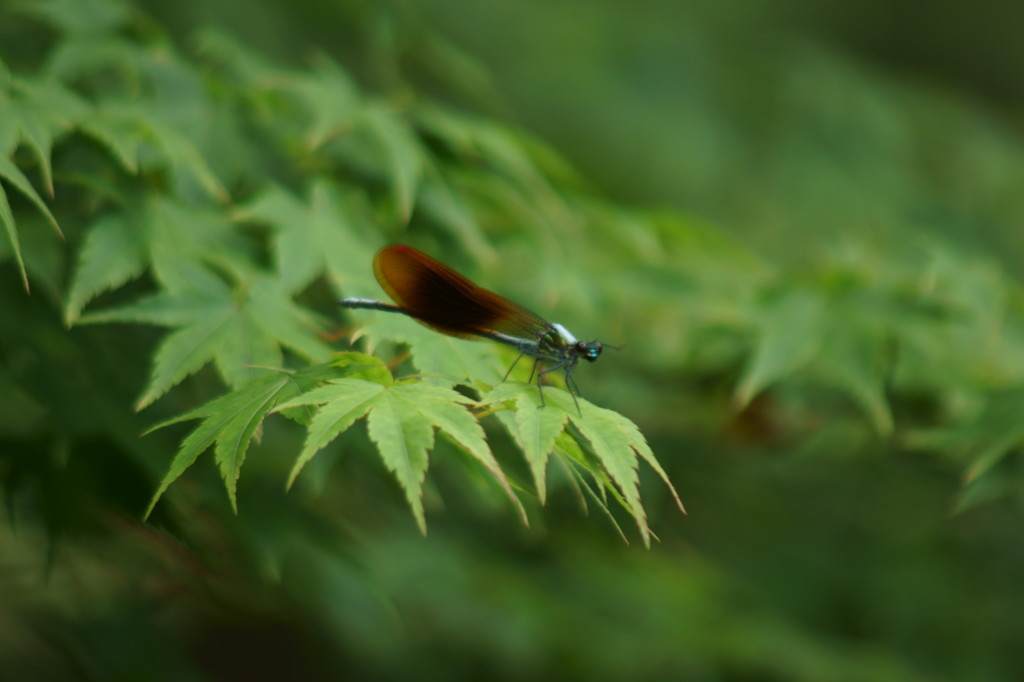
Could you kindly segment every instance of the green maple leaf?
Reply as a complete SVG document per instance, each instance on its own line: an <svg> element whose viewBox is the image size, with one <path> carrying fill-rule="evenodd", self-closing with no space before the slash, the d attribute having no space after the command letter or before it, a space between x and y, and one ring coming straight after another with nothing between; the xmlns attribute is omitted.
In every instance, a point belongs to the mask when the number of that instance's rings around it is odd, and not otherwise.
<svg viewBox="0 0 1024 682"><path fill-rule="evenodd" d="M4 125L17 128L21 142L30 148L39 165L44 186L51 197L54 193L51 164L51 154L54 138L75 126L87 107L79 97L55 80L13 78L10 92L3 103Z"/></svg>
<svg viewBox="0 0 1024 682"><path fill-rule="evenodd" d="M141 274L147 266L147 248L144 231L135 229L129 216L124 213L102 217L92 225L87 234L78 255L78 262L69 291L65 308L65 323L70 326L76 321L87 302L104 291L116 288Z"/></svg>
<svg viewBox="0 0 1024 682"><path fill-rule="evenodd" d="M240 282L256 275L248 255L245 241L237 229L217 211L180 204L157 194L140 197L128 203L121 211L102 216L90 226L83 246L80 250L65 310L65 322L70 325L76 322L84 306L102 292L119 286L150 268L162 287L173 294L198 290L210 279L209 267L228 272Z"/></svg>
<svg viewBox="0 0 1024 682"><path fill-rule="evenodd" d="M371 265L375 248L374 239L365 228L358 207L353 207L331 182L320 180L313 184L308 202L279 187L271 185L252 201L235 212L234 219L268 224L274 228L273 251L276 267L284 285L291 291L300 291L319 275L327 273L339 292L344 289L347 295L363 295L375 289Z"/></svg>
<svg viewBox="0 0 1024 682"><path fill-rule="evenodd" d="M201 424L184 439L179 450L146 509L144 517L148 517L167 489L212 445L216 444L215 457L223 478L232 507L237 511L236 487L241 467L251 440L258 431L267 412L280 402L300 393L302 389L301 377L280 372L255 380L234 391L209 402L187 413L153 427L149 432L183 421L202 418Z"/></svg>
<svg viewBox="0 0 1024 682"><path fill-rule="evenodd" d="M149 383L137 402L136 409L142 409L161 396L173 386L212 360L228 386L236 386L254 377L260 367L280 367L282 363L281 347L286 347L309 359L326 358L332 350L316 337L317 323L312 314L295 304L276 280L263 276L254 277L247 285L233 288L208 272L195 270L192 281L199 286L181 291L160 293L125 306L83 316L82 323L137 322L174 328L157 350Z"/></svg>
<svg viewBox="0 0 1024 682"><path fill-rule="evenodd" d="M279 410L305 405L321 405L309 424L307 438L289 478L289 486L312 457L361 418L366 417L368 431L386 466L395 476L403 490L421 531L427 531L422 501L422 485L428 466L428 452L434 447L434 428L439 429L450 440L477 460L494 476L526 520L525 513L488 446L481 425L464 406L474 402L449 388L419 383L393 383L390 376L383 382L352 378L337 379L278 406Z"/></svg>
<svg viewBox="0 0 1024 682"><path fill-rule="evenodd" d="M41 169L44 184L52 196L53 190L50 157L54 137L71 127L74 118L83 106L76 97L57 83L45 81L37 82L12 77L4 71L0 71L0 143L0 179L23 194L48 221L59 235L63 236L56 220L46 204L28 179L10 157L19 144L25 144L31 149ZM4 187L0 183L0 219L27 292L29 284L16 224Z"/></svg>
<svg viewBox="0 0 1024 682"><path fill-rule="evenodd" d="M571 423L575 430L593 452L603 471L613 484L625 507L634 518L645 544L649 544L650 534L639 493L637 469L640 458L647 462L667 484L681 511L686 512L674 488L637 427L629 420L613 411L597 407L582 398L578 399L579 411L567 391L549 387L544 389L545 404L542 408L536 386L508 381L495 387L482 398L481 404L506 404L515 406L515 417L504 416L500 419L524 453L530 466L538 489L543 498L545 470L548 458Z"/></svg>
<svg viewBox="0 0 1024 682"><path fill-rule="evenodd" d="M250 442L259 435L264 418L273 411L278 411L308 425L311 411L303 407L293 408L277 407L282 403L313 388L326 379L347 376L362 376L374 378L391 377L390 372L375 358L357 353L341 353L330 363L311 366L295 372L280 372L268 373L195 409L152 427L147 433L184 421L202 419L202 423L185 438L145 512L147 518L165 492L210 446L215 445L215 458L222 475L232 507L237 511L236 487Z"/></svg>

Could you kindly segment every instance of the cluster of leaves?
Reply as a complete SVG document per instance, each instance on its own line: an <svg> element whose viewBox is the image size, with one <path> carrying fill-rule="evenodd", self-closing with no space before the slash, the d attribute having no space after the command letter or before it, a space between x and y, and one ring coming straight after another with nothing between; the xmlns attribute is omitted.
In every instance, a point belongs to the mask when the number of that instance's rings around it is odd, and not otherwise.
<svg viewBox="0 0 1024 682"><path fill-rule="evenodd" d="M409 343L414 366L434 383L395 381L380 367L368 379L339 371L348 361L329 362L328 325L310 304L374 292L370 264L375 249L411 226L439 243L496 263L493 235L543 219L531 236L535 241L571 213L549 176L567 172L535 143L503 127L405 96L385 100L363 92L343 69L324 56L310 69L290 69L269 63L223 35L208 33L198 39L200 59L190 59L159 35L142 39L131 34L138 21L127 4L99 3L105 11L88 21L59 1L32 10L65 34L32 76L9 74L6 95L16 116L5 118L2 176L56 226L53 215L13 160L19 147L30 151L47 189L81 186L89 198L74 230L81 238L63 305L66 325L140 323L169 329L154 354L150 378L135 406L141 410L211 362L231 392L172 421L203 418L202 424L186 438L156 498L213 442L233 506L237 478L249 444L267 414L304 405L321 407L305 420L311 432L291 478L319 450L363 415L385 462L405 491L419 526L425 528L421 489L436 428L479 461L514 501L513 491L487 445L477 417L462 404L517 414L500 418L525 453L543 499L548 455L554 452L603 506L609 493L634 517L645 543L650 537L639 495L638 462L643 458L668 482L636 426L624 418L583 401L579 415L552 388L551 407L539 414L532 393L500 387L477 403L452 389L455 384L496 379L505 360L493 349L435 337L390 319L365 330L369 344ZM3 216L12 253L28 286L30 266L23 258L15 216L4 199ZM134 295L133 301L85 311L96 297L127 287L137 291L147 279L155 291ZM56 173L52 167L53 148L70 150ZM320 362L294 373L285 367ZM581 477L592 474L596 490Z"/></svg>
<svg viewBox="0 0 1024 682"><path fill-rule="evenodd" d="M618 209L593 198L563 162L535 142L496 124L403 93L387 98L367 94L339 65L320 55L311 68L287 68L267 61L222 34L204 33L197 41L199 58L188 57L158 33L141 38L131 33L140 20L126 3L101 2L87 15L54 1L31 9L64 35L32 75L3 71L0 178L58 231L58 221L21 167L35 165L43 190L80 188L86 196L71 219L75 264L64 296L59 275L24 259L13 205L0 189L0 217L26 289L33 269L61 299L66 324L143 323L170 329L154 355L150 378L136 404L140 410L210 362L233 392L221 400L244 402L263 391L267 375L294 363L327 361L329 323L310 306L337 296L375 294L369 266L374 249L414 227L419 241L469 254L485 267L529 253L540 290L572 292L582 319L612 309L608 334L646 328L622 358L650 377L666 368L737 375L728 410L745 407L769 388L802 387L803 412L779 420L811 426L820 420L806 404L822 388L847 397L880 436L964 460L969 482L980 479L1020 443L1014 387L1022 383L1019 289L994 267L913 235L884 243L845 243L823 256L812 273L777 272L712 228L670 214ZM658 467L633 425L588 404L579 421L557 405L536 420L527 393L506 396L501 404L518 416L518 432L504 411L497 412L527 456L539 495L544 498L546 457L553 450L567 466L592 472L600 490L611 491L648 533L636 488L637 456ZM450 391L457 382L490 390L506 361L492 348L444 338L389 316L376 315L361 325L368 345L408 344L415 368ZM184 443L161 491L195 458L200 431L218 442L218 457L231 499L246 447L262 417L253 413L246 427L212 434L209 420ZM423 525L420 491L426 461L403 469L382 449ZM416 452L428 447L442 419L409 409L396 413L411 426ZM156 288L130 303L84 312L96 297L141 280ZM934 408L898 424L893 409L924 393ZM509 484L476 443L452 438L485 464L502 487ZM578 268L561 267L582 239L593 252ZM303 448L300 463L325 444ZM451 410L466 400L447 393ZM187 414L209 418L209 405ZM276 407L276 399L261 406L263 417ZM54 171L54 149L66 150ZM595 276L614 267L618 277Z"/></svg>
<svg viewBox="0 0 1024 682"><path fill-rule="evenodd" d="M606 510L605 490L610 490L635 519L646 542L650 537L639 495L635 455L649 463L672 489L667 477L637 428L622 416L584 401L578 414L571 399L561 391L549 391L550 408L541 410L536 391L527 384L502 384L488 391L480 401L474 401L444 385L410 379L398 381L379 359L359 353L344 353L329 364L271 376L253 382L160 426L184 420L203 419L202 424L186 439L151 504L150 511L164 491L210 446L215 445L216 458L234 506L236 481L249 444L268 413L279 412L308 426L307 438L287 480L289 487L312 457L364 416L371 439L377 446L387 466L401 484L421 530L427 530L421 491L436 428L480 463L497 480L527 521L524 511L490 449L477 417L463 406L474 405L495 410L528 459L540 497L544 499L547 460L555 450L571 465L574 479ZM594 491L583 474L598 471L598 489Z"/></svg>

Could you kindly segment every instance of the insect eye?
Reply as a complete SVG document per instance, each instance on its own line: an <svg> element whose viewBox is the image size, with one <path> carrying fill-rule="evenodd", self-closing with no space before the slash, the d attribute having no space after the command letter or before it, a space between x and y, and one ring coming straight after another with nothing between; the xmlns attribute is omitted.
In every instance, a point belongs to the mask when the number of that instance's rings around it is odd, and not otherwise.
<svg viewBox="0 0 1024 682"><path fill-rule="evenodd" d="M593 362L601 355L602 349L601 343L596 341L592 342L584 342L580 341L575 344L575 349L582 357L588 361Z"/></svg>

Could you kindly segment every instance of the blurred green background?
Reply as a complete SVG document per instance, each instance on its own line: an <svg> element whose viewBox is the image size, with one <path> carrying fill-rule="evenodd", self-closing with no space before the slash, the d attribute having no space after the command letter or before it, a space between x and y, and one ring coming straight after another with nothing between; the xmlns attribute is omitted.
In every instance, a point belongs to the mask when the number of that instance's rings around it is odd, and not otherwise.
<svg viewBox="0 0 1024 682"><path fill-rule="evenodd" d="M35 188L67 236L62 242L6 166L0 171L33 293L25 294L11 246L0 249L0 478L6 517L0 527L0 680L514 679L663 680L1018 680L1024 678L1024 543L1019 542L1024 483L1024 300L1017 273L1024 260L1021 10L1005 2L906 4L762 0L744 3L598 0L469 2L0 0L0 148ZM132 408L154 378L164 331L132 323L69 325L94 297L106 309L170 287L178 252L123 264L93 236L102 218L147 216L157 197L194 211L168 229L217 271L232 273L241 259L275 271L274 239L304 214L262 211L269 182L316 209L318 187L330 186L353 244L351 266L328 263L288 293L318 316L323 341L342 349L352 324L333 308L335 294L374 295L368 253L387 240L418 244L488 285L590 337L627 346L577 373L585 397L638 423L690 510L682 517L652 471L641 469L641 489L656 543L646 551L622 517L628 545L598 508L582 509L565 473L552 464L547 505L537 503L519 453L499 431L488 429L496 455L522 490L531 526L449 446L434 451L426 495L429 533L421 537L395 484L359 432L321 454L290 494L282 486L303 434L293 425L271 421L247 458L235 516L209 454L177 484L147 524L139 517L187 429L138 434L223 392L227 371L206 366L140 413ZM364 139L336 121L363 108L397 113ZM44 88L54 81L89 102L72 106ZM83 289L83 262L96 264L95 285ZM293 346L280 362L304 364ZM53 197L44 189L52 151Z"/></svg>

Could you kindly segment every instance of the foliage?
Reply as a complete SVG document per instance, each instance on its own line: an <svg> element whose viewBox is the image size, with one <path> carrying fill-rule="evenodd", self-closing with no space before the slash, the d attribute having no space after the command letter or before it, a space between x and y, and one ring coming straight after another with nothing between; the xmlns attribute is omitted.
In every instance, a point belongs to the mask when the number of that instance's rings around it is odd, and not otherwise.
<svg viewBox="0 0 1024 682"><path fill-rule="evenodd" d="M472 415L458 405L467 399L447 386L397 385L375 393L354 378L338 379L298 397L285 389L302 383L296 374L267 386L260 368L284 368L285 352L307 361L323 360L330 354L320 317L293 297L324 290L328 280L335 294L370 289L369 256L385 239L373 224L402 228L414 215L426 230L452 226L454 242L496 256L483 237L473 204L501 181L520 185L524 196L548 185L527 147L510 132L426 103L397 104L361 93L350 77L326 57L307 73L274 66L222 35L207 33L200 42L212 69L204 71L161 41L145 44L118 37L116 20L102 39L73 25L35 79L12 77L11 100L25 93L54 109L66 100L74 102L52 126L40 127L31 111L8 124L35 153L45 184L52 190L50 151L57 133L71 131L92 139L107 156L78 172L106 179L104 201L79 215L88 219L63 313L68 324L143 323L171 329L154 354L150 380L135 405L142 410L211 361L232 392L174 420L204 417L203 425L185 440L156 498L213 442L233 507L236 483L248 444L266 415L284 399L286 407L328 403L311 419L311 436L289 481L312 455L367 412L370 435L401 484L421 529L427 529L420 495L434 428L440 428L483 464L519 505ZM643 439L629 421L614 427L621 435L598 432L604 419L588 409L579 446L593 445L600 465L576 462L610 486L637 523L645 543L650 536L640 502L634 448L661 470ZM205 159L218 159L221 145L229 155L241 147L272 147L290 167L310 169L297 176L264 181L258 166L214 170ZM150 276L157 289L130 302L83 314L93 298L143 277ZM483 362L438 365L429 346L414 343L414 363L423 372L439 371L464 383ZM458 173L476 163L494 170L472 192L458 189ZM5 177L53 220L48 209L12 162ZM13 254L27 279L14 217L6 221ZM401 332L372 331L374 342L405 340ZM531 459L545 458L556 447L553 436ZM544 466L533 466L534 478L543 490ZM332 365L321 365L320 383L329 380ZM451 159L431 150L429 144L449 149ZM231 193L219 177L230 173ZM118 73L130 56L129 72ZM509 213L501 203L492 212ZM270 268L260 261L269 252Z"/></svg>
<svg viewBox="0 0 1024 682"><path fill-rule="evenodd" d="M1024 297L1005 260L928 216L969 223L973 210L921 156L957 159L980 148L975 190L995 193L1024 157L1020 144L981 115L936 93L894 94L896 87L804 46L782 55L765 70L789 83L776 103L785 115L761 123L763 188L751 188L738 153L718 160L731 213L704 200L705 221L676 208L639 208L605 196L556 152L520 128L473 112L498 89L478 63L428 26L446 10L311 3L305 8L268 5L304 51L319 22L302 13L319 8L367 39L365 54L349 44L289 61L220 27L177 32L159 7L118 0L49 0L0 6L0 206L5 295L0 298L0 476L13 531L0 542L20 577L45 557L55 588L40 595L3 585L0 659L33 668L19 617L33 617L40 641L66 642L71 667L90 660L101 678L204 679L193 639L225 629L220 617L298 636L320 665L407 679L418 655L443 677L539 677L739 679L1013 679L1015 613L964 634L957 623L1022 595L989 558L1019 568L1019 557L999 550L1020 526ZM625 347L582 372L580 410L559 386L546 387L544 410L524 367L503 382L513 357L503 349L442 336L398 316L335 310L338 296L380 296L370 263L377 247L409 241L568 327ZM566 510L568 499L600 508L615 529L626 513L653 552L626 555L604 524L583 524ZM214 598L228 617L185 603L167 630L149 629L140 610L163 610L177 593ZM636 154L616 168L589 168L587 178L626 174L649 189L665 183L665 173L638 169ZM718 224L755 215L765 234L737 240ZM667 127L636 125L621 137L664 143ZM713 112L683 127L724 141ZM620 15L602 4L598 25L618 32ZM156 590L124 586L131 575L155 575ZM933 137L953 120L968 142ZM1004 196L1004 216L1024 215L1020 200ZM401 628L410 656L390 656ZM125 630L98 635L88 617ZM845 119L830 110L823 84L836 96ZM684 526L676 483L692 512ZM426 641L459 651L417 651ZM507 524L510 508L532 527ZM97 593L76 595L82 575Z"/></svg>

